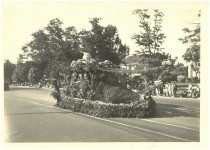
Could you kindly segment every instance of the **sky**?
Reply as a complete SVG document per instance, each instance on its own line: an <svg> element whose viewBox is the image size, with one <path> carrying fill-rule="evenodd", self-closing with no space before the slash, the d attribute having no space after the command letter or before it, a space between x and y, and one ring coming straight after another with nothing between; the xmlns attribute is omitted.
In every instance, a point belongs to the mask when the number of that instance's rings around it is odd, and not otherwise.
<svg viewBox="0 0 210 150"><path fill-rule="evenodd" d="M109 24L116 26L118 30L119 35L122 40L122 42L130 47L130 54L131 54L140 49L131 38L134 33L139 33L138 21L139 21L137 16L132 14L132 11L136 9L147 9L151 10L156 9L160 9L164 14L162 25L162 29L166 37L163 47L165 48L164 52L169 53L174 57L177 56L180 62L184 62L181 57L184 53L186 48L178 39L184 36L182 29L185 27L190 27L192 22L199 22L197 15L199 10L205 13L205 3L199 2L153 2L73 2L67 1L65 2L2 2L2 41L3 59L9 59L11 62L16 63L19 54L22 53L21 47L32 40L31 34L46 26L52 18L59 18L63 23L63 28L70 26L75 26L78 31L82 29L90 29L90 23L88 22L90 18L97 17L103 18L100 24L105 26Z"/></svg>

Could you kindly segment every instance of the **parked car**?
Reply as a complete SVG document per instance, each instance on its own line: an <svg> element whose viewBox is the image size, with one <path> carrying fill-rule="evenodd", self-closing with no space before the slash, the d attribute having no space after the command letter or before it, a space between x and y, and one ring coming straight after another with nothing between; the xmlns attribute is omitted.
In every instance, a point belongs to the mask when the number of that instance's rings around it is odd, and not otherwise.
<svg viewBox="0 0 210 150"><path fill-rule="evenodd" d="M4 82L4 91L9 90L9 83L8 82Z"/></svg>

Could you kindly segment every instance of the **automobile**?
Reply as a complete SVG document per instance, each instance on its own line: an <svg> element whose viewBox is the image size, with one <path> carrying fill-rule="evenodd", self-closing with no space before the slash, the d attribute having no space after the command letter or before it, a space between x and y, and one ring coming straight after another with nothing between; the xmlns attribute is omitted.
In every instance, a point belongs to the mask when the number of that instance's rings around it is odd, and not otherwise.
<svg viewBox="0 0 210 150"><path fill-rule="evenodd" d="M4 91L10 90L9 89L9 83L8 82L4 82Z"/></svg>

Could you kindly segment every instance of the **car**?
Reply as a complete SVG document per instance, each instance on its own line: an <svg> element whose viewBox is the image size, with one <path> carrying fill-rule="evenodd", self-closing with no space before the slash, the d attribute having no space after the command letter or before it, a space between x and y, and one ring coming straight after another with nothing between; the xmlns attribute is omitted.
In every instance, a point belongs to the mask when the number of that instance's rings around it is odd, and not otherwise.
<svg viewBox="0 0 210 150"><path fill-rule="evenodd" d="M10 90L9 89L9 83L8 82L4 82L4 91Z"/></svg>

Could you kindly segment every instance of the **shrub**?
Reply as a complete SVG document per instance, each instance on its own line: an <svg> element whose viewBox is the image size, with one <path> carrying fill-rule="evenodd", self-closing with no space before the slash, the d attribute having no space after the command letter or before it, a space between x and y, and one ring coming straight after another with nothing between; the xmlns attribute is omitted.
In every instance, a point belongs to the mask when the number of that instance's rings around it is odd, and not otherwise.
<svg viewBox="0 0 210 150"><path fill-rule="evenodd" d="M96 92L95 92L92 90L91 90L87 92L87 99L92 100L96 100L96 99L97 95L96 97Z"/></svg>
<svg viewBox="0 0 210 150"><path fill-rule="evenodd" d="M61 94L61 96L62 100L60 101L58 106L62 108L69 109L73 110L71 111L79 112L90 115L98 117L139 117L137 118L148 117L152 116L155 114L156 104L154 100L150 97L145 97L145 98L138 101L134 102L130 104L117 104L107 103L99 101L94 101L81 99L68 97L63 94Z"/></svg>
<svg viewBox="0 0 210 150"><path fill-rule="evenodd" d="M190 83L191 82L191 78L186 78L185 81L186 83Z"/></svg>
<svg viewBox="0 0 210 150"><path fill-rule="evenodd" d="M54 91L52 91L51 96L53 96L57 101L57 105L61 99L60 94L60 90L58 84L59 83L55 80L54 79L52 83L53 85Z"/></svg>
<svg viewBox="0 0 210 150"><path fill-rule="evenodd" d="M63 88L63 92L67 95L70 95L71 91L70 86L69 85L65 85Z"/></svg>
<svg viewBox="0 0 210 150"><path fill-rule="evenodd" d="M199 83L200 81L201 80L197 77L192 77L191 80L192 83Z"/></svg>
<svg viewBox="0 0 210 150"><path fill-rule="evenodd" d="M136 93L128 89L125 89L121 87L106 85L104 85L103 92L103 97L105 101L110 103L117 104L122 103L126 104L130 104L132 102L138 101L139 97L140 96Z"/></svg>
<svg viewBox="0 0 210 150"><path fill-rule="evenodd" d="M54 90L53 92L52 90L51 96L57 100L57 103L60 99L60 95L58 91Z"/></svg>
<svg viewBox="0 0 210 150"><path fill-rule="evenodd" d="M179 75L181 76L177 76L177 81L180 83L184 83L185 81L185 76Z"/></svg>

